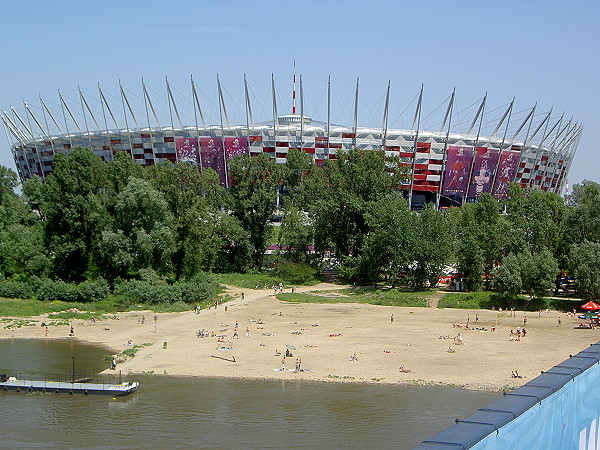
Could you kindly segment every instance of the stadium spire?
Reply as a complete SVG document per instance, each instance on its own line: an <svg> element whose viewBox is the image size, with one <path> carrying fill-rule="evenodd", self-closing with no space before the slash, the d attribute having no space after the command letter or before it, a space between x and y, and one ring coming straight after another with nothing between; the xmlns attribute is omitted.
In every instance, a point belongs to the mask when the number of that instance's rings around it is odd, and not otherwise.
<svg viewBox="0 0 600 450"><path fill-rule="evenodd" d="M296 68L295 59L293 62L293 94L292 98L293 102L292 109L292 114L295 115L296 113Z"/></svg>

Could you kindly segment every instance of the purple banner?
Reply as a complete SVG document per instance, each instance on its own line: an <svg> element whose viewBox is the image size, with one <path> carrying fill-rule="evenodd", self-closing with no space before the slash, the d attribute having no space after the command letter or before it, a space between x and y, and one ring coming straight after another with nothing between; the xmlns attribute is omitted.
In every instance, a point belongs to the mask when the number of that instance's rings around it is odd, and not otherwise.
<svg viewBox="0 0 600 450"><path fill-rule="evenodd" d="M211 168L216 171L219 176L221 186L225 186L225 165L223 155L223 147L221 138L200 138L200 149L202 165L203 169Z"/></svg>
<svg viewBox="0 0 600 450"><path fill-rule="evenodd" d="M224 142L225 144L225 152L227 160L231 159L237 156L246 155L248 154L248 145L246 137L237 137L235 138L225 138Z"/></svg>
<svg viewBox="0 0 600 450"><path fill-rule="evenodd" d="M198 144L196 138L176 138L176 151L177 161L182 162L189 162L194 163L198 167L199 160L198 153Z"/></svg>
<svg viewBox="0 0 600 450"><path fill-rule="evenodd" d="M493 173L498 160L498 149L489 149L485 147L477 147L476 152L474 165L469 187L468 196L473 197L478 197L483 193L489 193L492 187L491 184Z"/></svg>
<svg viewBox="0 0 600 450"><path fill-rule="evenodd" d="M507 187L508 183L514 180L520 156L520 151L506 151L501 154L500 162L494 185L492 192L493 195L498 198L502 198L507 196Z"/></svg>
<svg viewBox="0 0 600 450"><path fill-rule="evenodd" d="M453 146L449 146L447 150L447 158L442 191L443 195L464 195L466 192L468 175L470 168L472 157L472 147Z"/></svg>

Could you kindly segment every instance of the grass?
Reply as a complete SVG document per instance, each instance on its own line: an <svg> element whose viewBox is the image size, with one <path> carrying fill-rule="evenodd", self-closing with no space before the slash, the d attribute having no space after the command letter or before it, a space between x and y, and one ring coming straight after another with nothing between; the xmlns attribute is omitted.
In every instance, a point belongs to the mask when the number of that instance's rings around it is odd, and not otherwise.
<svg viewBox="0 0 600 450"><path fill-rule="evenodd" d="M76 308L82 310L88 309L92 307L98 311L97 304L67 303L69 302L43 302L36 300L6 299L2 298L0 300L0 316L9 317L30 317L45 314L63 312L71 308ZM74 317L79 317L78 315Z"/></svg>
<svg viewBox="0 0 600 450"><path fill-rule="evenodd" d="M130 359L134 357L141 348L146 347L152 345L151 343L145 343L133 346L124 350L116 355L115 356L122 362L126 360L126 359ZM114 355L105 355L104 360L111 361Z"/></svg>
<svg viewBox="0 0 600 450"><path fill-rule="evenodd" d="M266 284L268 289L275 284L277 284L282 280L277 280L269 274L259 273L225 273L223 274L218 274L217 277L220 284L229 285L250 289L254 289L258 285L260 289Z"/></svg>
<svg viewBox="0 0 600 450"><path fill-rule="evenodd" d="M275 277L268 273L234 273L216 274L220 284L233 286L250 289L254 289L258 285L260 289L263 289L265 284L267 285L267 289L269 289L274 285L278 285L281 281L285 287L291 287L291 284L285 282L285 280ZM312 286L320 283L320 279L314 278L306 282L298 285Z"/></svg>
<svg viewBox="0 0 600 450"><path fill-rule="evenodd" d="M466 293L460 292L456 292L445 294L439 301L438 308L478 309L486 309L491 308L493 292L487 291L479 291L477 292L470 292Z"/></svg>
<svg viewBox="0 0 600 450"><path fill-rule="evenodd" d="M422 292L400 291L395 289L385 290L377 289L375 290L365 289L353 291L350 289L342 289L335 291L320 291L321 295L308 293L282 294L277 295L278 299L283 301L299 303L361 303L386 306L426 307L428 292ZM322 294L339 294L334 296L325 296Z"/></svg>
<svg viewBox="0 0 600 450"><path fill-rule="evenodd" d="M192 310L192 306L180 301L181 302L147 305L131 305L127 307L120 306L109 301L105 300L93 303L74 303L57 301L51 302L44 302L37 300L10 299L0 298L0 317L32 317L47 314L49 319L61 319L67 322L72 319L97 320L102 320L105 314L113 314L120 311L136 311L142 309L147 309L156 312L179 312ZM72 308L76 308L81 312L67 311Z"/></svg>

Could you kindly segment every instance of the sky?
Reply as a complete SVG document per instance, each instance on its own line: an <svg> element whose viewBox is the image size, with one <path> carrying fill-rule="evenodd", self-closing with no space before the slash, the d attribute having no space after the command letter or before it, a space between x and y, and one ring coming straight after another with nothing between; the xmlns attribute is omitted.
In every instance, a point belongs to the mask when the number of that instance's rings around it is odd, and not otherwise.
<svg viewBox="0 0 600 450"><path fill-rule="evenodd" d="M600 34L597 30L600 8L598 0L562 1L513 0L495 1L313 1L139 1L44 1L4 1L0 31L2 62L0 74L0 109L9 110L11 104L23 111L23 100L39 109L39 95L59 112L58 89L69 101L78 102L78 86L86 96L97 96L98 85L111 94L109 101L120 102L119 81L133 100L141 98L141 79L149 86L151 96L166 98L165 77L169 80L186 122L193 126L193 110L189 104L190 76L199 87L208 120L217 123L216 77L219 73L232 122L244 123L243 75L249 80L255 121L272 118L271 77L275 78L279 114L291 112L293 63L303 79L306 115L326 122L326 90L328 76L332 86L332 122L351 126L356 78L360 80L359 126L381 126L387 83L391 86L389 128L410 128L419 91L424 88L422 129L439 127L451 92L456 88L455 127L467 128L486 92L488 117L482 133L494 126L514 96L516 102L512 119L516 124L537 102L536 117L540 120L552 108L553 123L563 116L583 124L584 129L569 176L570 186L585 179L600 182L600 155L595 134L600 131L600 58ZM6 138L0 138L0 164L16 170Z"/></svg>

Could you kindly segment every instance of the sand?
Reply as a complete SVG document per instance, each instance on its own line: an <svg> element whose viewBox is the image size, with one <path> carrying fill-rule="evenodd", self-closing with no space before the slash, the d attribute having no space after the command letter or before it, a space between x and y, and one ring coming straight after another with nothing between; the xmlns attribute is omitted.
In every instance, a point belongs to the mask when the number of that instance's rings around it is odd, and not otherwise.
<svg viewBox="0 0 600 450"><path fill-rule="evenodd" d="M147 311L120 313L115 318L100 321L72 320L75 336L69 337L69 325L51 326L47 338L43 327L0 328L0 338L76 339L106 346L116 353L137 345L143 345L134 357L117 364L122 373L168 375L371 383L452 385L470 389L499 390L518 387L593 343L600 341L600 330L577 328L582 320L554 311L538 313L516 311L514 318L488 310L389 307L348 303L326 304L304 304L280 302L273 295L273 290L235 289L228 291L237 298L207 311L157 314ZM298 292L339 289L339 285L322 284L317 286L297 288ZM520 341L510 339L510 331L522 327L525 316L527 333ZM200 338L195 334L201 328L216 336ZM293 356L285 358L285 371L281 371L283 355L289 347ZM301 372L294 371L297 358L301 359ZM452 324L465 324L469 320L470 329L456 327ZM459 332L464 344L455 343ZM515 369L523 378L511 377ZM236 320L238 338L234 337ZM35 317L41 323L46 317Z"/></svg>

